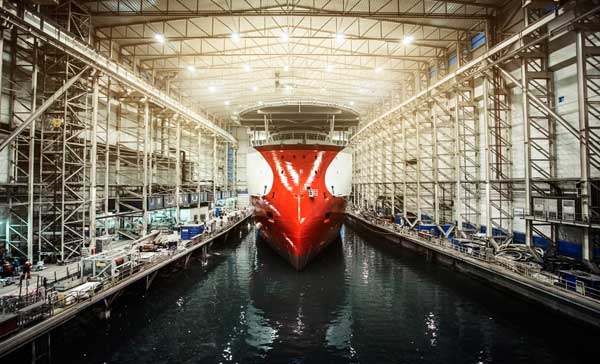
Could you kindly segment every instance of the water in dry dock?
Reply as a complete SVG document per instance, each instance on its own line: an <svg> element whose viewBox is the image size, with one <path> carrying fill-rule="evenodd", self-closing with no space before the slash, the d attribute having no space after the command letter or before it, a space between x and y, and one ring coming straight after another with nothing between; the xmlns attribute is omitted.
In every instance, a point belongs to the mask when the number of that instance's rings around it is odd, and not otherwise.
<svg viewBox="0 0 600 364"><path fill-rule="evenodd" d="M534 305L497 291L471 278L427 262L423 257L383 247L374 241L367 241L346 227L343 240L332 246L303 272L297 273L267 247L254 241L254 234L250 233L242 242L221 247L208 268L196 266L185 272L162 274L144 298L137 292L130 292L121 298L109 322L93 319L91 314L70 323L53 334L53 363L418 363L577 363L599 358L600 333L551 314Z"/></svg>

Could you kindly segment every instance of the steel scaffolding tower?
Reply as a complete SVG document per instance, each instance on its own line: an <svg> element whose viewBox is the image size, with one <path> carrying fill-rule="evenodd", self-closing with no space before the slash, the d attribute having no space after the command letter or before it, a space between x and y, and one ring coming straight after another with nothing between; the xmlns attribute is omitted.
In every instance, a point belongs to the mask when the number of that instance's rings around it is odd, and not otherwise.
<svg viewBox="0 0 600 364"><path fill-rule="evenodd" d="M34 157L36 128L34 122L29 128L29 132L18 135L11 144L9 148L9 184L5 190L8 206L8 216L6 230L6 242L5 247L7 251L15 250L33 260L34 216L35 169L36 161ZM7 44L10 57L10 64L8 82L4 87L9 89L9 129L13 130L25 123L30 114L35 110L38 98L38 44L36 40L30 37L28 33L20 29L14 28L9 32L11 41ZM22 4L18 11L23 12Z"/></svg>
<svg viewBox="0 0 600 364"><path fill-rule="evenodd" d="M455 143L455 167L456 189L455 212L456 227L459 233L476 230L479 226L480 202L479 182L480 178L479 143L479 117L474 93L473 81L463 81L454 90L454 113L455 131L454 135Z"/></svg>
<svg viewBox="0 0 600 364"><path fill-rule="evenodd" d="M436 145L435 127L432 118L431 110L432 106L430 103L425 103L416 110L416 126L418 129L418 149L419 153L418 166L418 186L420 205L420 214L425 216L430 223L435 223L439 215L436 212L436 181L437 177L434 152Z"/></svg>
<svg viewBox="0 0 600 364"><path fill-rule="evenodd" d="M447 98L441 98L434 101L433 109L434 113L433 127L434 131L434 166L436 185L436 223L443 225L453 225L454 221L453 214L454 209L455 183L454 152L455 154L454 146L456 142L454 135L455 128L453 115L450 111L449 102ZM453 230L447 230L446 233L450 233Z"/></svg>
<svg viewBox="0 0 600 364"><path fill-rule="evenodd" d="M557 195L556 183L552 180L556 180L555 131L555 121L545 110L554 110L554 99L552 79L552 73L548 66L548 49L547 40L528 46L529 41L541 37L547 30L543 26L520 40L524 46L521 55L520 85L523 91L522 96L522 105L524 125L525 157L525 196L529 214L533 215L535 197L543 197ZM556 223L538 222L529 217L526 221L525 234L526 243L534 254L534 233L552 243L550 251L555 252L558 232ZM530 3L525 5L523 9L524 23L526 27L540 19L545 13L545 7L539 8L536 3Z"/></svg>
<svg viewBox="0 0 600 364"><path fill-rule="evenodd" d="M593 272L599 272L600 270L594 262L594 253L595 245L592 239L592 233L598 234L600 222L600 89L600 30L598 26L600 19L599 14L595 14L576 25L576 47L578 95L580 144L580 175L579 188L581 199L581 220L588 225L582 227L583 260ZM579 1L577 11L578 15L588 10L583 1ZM594 231L591 226L597 227Z"/></svg>
<svg viewBox="0 0 600 364"><path fill-rule="evenodd" d="M486 163L485 178L486 234L487 238L499 244L507 243L512 235L513 227L513 215L512 202L513 198L512 167L511 118L509 93L507 86L497 70L493 69L491 73L483 81L483 107L485 115L485 124L486 128L484 144L485 148L485 159Z"/></svg>

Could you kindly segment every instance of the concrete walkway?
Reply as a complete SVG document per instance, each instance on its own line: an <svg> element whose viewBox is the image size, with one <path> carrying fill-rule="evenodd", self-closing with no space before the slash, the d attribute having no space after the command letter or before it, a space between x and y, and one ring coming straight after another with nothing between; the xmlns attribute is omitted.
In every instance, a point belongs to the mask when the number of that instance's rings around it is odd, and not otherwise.
<svg viewBox="0 0 600 364"><path fill-rule="evenodd" d="M74 272L78 271L79 261L75 261L66 265L61 265L51 264L47 265L45 270L39 271L31 271L31 278L28 280L29 286L27 291L31 292L35 290L38 277L43 277L47 278L48 282L53 282L55 278L61 279L67 275L67 268L70 275ZM15 276L13 279L15 283L7 286L0 287L0 297L4 296L17 295L19 294L19 276ZM26 284L24 280L22 285L21 294L26 294Z"/></svg>

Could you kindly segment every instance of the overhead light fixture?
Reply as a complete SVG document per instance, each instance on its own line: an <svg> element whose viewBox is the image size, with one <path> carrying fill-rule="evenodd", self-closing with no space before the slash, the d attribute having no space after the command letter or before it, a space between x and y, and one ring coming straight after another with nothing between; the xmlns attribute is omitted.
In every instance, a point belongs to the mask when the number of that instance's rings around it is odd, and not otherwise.
<svg viewBox="0 0 600 364"><path fill-rule="evenodd" d="M165 41L165 37L164 35L160 33L156 33L154 36L154 39L160 43L164 43Z"/></svg>
<svg viewBox="0 0 600 364"><path fill-rule="evenodd" d="M244 66L243 67L246 72L247 72L251 71L251 67L250 64L244 64Z"/></svg>
<svg viewBox="0 0 600 364"><path fill-rule="evenodd" d="M208 90L210 91L208 92L214 93L216 90L217 89L213 86L209 86Z"/></svg>
<svg viewBox="0 0 600 364"><path fill-rule="evenodd" d="M319 90L324 93L325 92L327 91L325 87L323 87Z"/></svg>
<svg viewBox="0 0 600 364"><path fill-rule="evenodd" d="M333 71L334 67L333 65L328 65L326 68L327 71L329 72Z"/></svg>
<svg viewBox="0 0 600 364"><path fill-rule="evenodd" d="M196 70L195 66L191 65L188 65L186 68L189 72L194 73Z"/></svg>
<svg viewBox="0 0 600 364"><path fill-rule="evenodd" d="M335 38L337 43L343 43L345 39L345 35L342 33L336 33Z"/></svg>
<svg viewBox="0 0 600 364"><path fill-rule="evenodd" d="M354 106L355 102L354 101L350 101L349 104L350 106Z"/></svg>
<svg viewBox="0 0 600 364"><path fill-rule="evenodd" d="M377 67L373 70L377 73L381 73L383 70L383 68L381 67Z"/></svg>
<svg viewBox="0 0 600 364"><path fill-rule="evenodd" d="M262 101L258 101L258 105L262 105L261 106L265 103Z"/></svg>
<svg viewBox="0 0 600 364"><path fill-rule="evenodd" d="M227 106L229 106L231 102L229 100L225 100L227 101L224 101L224 104Z"/></svg>
<svg viewBox="0 0 600 364"><path fill-rule="evenodd" d="M283 70L286 72L290 71L289 70L289 66L288 65L284 65Z"/></svg>
<svg viewBox="0 0 600 364"><path fill-rule="evenodd" d="M412 35L408 35L403 37L402 43L405 45L411 44L415 39L416 38Z"/></svg>
<svg viewBox="0 0 600 364"><path fill-rule="evenodd" d="M258 90L258 87L255 85L251 87L252 91L255 92Z"/></svg>
<svg viewBox="0 0 600 364"><path fill-rule="evenodd" d="M233 32L232 31L231 36L232 41L236 42L236 43L240 41L240 34L237 32Z"/></svg>
<svg viewBox="0 0 600 364"><path fill-rule="evenodd" d="M289 36L287 32L282 32L280 36L281 41L284 42L288 42L289 40Z"/></svg>

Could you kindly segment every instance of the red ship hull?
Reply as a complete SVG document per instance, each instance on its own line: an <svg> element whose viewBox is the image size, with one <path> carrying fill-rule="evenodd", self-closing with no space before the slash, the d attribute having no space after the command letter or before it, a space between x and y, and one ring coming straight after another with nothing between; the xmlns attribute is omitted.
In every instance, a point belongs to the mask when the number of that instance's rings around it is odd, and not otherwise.
<svg viewBox="0 0 600 364"><path fill-rule="evenodd" d="M292 264L297 270L301 270L331 242L338 237L343 220L347 201L344 196L334 196L327 187L325 181L325 172L335 157L342 148L336 146L314 145L270 145L256 148L269 165L273 174L272 188L262 196L251 195L251 202L255 209L254 216L259 232L271 247Z"/></svg>

